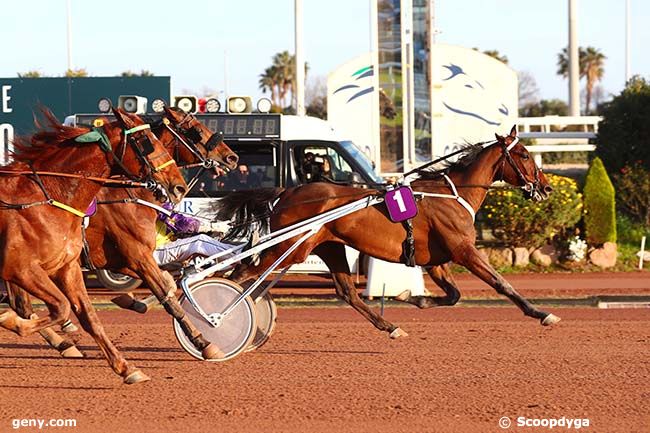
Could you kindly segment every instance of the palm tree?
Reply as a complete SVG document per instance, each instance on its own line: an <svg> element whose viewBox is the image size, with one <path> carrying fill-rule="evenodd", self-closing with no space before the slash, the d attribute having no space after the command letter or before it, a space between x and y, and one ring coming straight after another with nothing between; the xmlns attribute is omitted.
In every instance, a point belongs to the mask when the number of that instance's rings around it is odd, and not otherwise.
<svg viewBox="0 0 650 433"><path fill-rule="evenodd" d="M287 50L276 54L273 58L273 65L277 71L277 84L279 88L279 98L282 104L282 107L287 107L286 98L288 94L293 93L295 76L295 57L290 55Z"/></svg>
<svg viewBox="0 0 650 433"><path fill-rule="evenodd" d="M579 46L579 77L582 78L586 77L586 107L585 111L589 113L589 108L591 100L593 89L596 83L601 80L604 73L603 61L607 57L597 49L592 47L583 48ZM569 62L568 49L565 47L558 55L558 67L557 74L562 76L568 79L569 67Z"/></svg>
<svg viewBox="0 0 650 433"><path fill-rule="evenodd" d="M276 68L273 66L269 66L271 67L266 68L263 74L260 74L259 83L259 88L264 92L270 91L271 95L271 99L274 105L279 106L280 103L278 95L279 95L277 81L278 76Z"/></svg>
<svg viewBox="0 0 650 433"><path fill-rule="evenodd" d="M604 68L603 64L606 56L599 51L599 50L592 47L588 47L585 51L584 64L586 80L586 113L590 113L590 105L595 84L602 79L604 72Z"/></svg>

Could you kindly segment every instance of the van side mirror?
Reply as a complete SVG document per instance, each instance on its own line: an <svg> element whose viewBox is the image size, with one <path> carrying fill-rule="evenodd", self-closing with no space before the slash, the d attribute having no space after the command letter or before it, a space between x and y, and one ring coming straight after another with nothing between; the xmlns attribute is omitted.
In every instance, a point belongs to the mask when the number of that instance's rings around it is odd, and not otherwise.
<svg viewBox="0 0 650 433"><path fill-rule="evenodd" d="M353 184L363 184L364 182L360 174L356 172L353 172L348 174L348 183Z"/></svg>

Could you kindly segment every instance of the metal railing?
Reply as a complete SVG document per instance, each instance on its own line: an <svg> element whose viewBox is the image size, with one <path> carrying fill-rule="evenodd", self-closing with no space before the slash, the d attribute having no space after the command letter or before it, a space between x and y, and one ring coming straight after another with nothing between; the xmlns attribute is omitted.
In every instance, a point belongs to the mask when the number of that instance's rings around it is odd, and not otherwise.
<svg viewBox="0 0 650 433"><path fill-rule="evenodd" d="M597 137L598 125L602 118L598 116L546 116L540 117L518 118L517 123L520 138L536 139L539 144L527 146L528 150L534 157L536 163L541 167L543 163L542 154L550 152L590 152L595 150L595 145L588 142ZM568 126L579 126L582 131L557 131Z"/></svg>

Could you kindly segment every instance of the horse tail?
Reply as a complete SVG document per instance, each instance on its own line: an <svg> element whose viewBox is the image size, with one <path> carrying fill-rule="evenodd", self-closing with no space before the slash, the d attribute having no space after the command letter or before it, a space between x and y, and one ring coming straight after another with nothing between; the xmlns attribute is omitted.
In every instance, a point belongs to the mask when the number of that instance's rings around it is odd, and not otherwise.
<svg viewBox="0 0 650 433"><path fill-rule="evenodd" d="M283 193L286 189L277 187L279 188L263 188L254 190L233 192L218 200L214 206L217 220L222 221L230 221L231 228L229 232L224 236L223 240L230 240L250 235L253 226L256 222L260 230L264 233L268 232L269 228L269 218L271 214L272 202Z"/></svg>

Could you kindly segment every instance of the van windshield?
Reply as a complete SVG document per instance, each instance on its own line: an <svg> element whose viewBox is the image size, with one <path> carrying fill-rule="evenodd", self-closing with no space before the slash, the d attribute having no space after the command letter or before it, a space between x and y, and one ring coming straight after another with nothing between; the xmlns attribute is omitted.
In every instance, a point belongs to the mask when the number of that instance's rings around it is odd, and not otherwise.
<svg viewBox="0 0 650 433"><path fill-rule="evenodd" d="M381 177L377 175L373 167L372 163L365 154L365 153L358 148L352 141L341 141L340 143L345 150L360 164L365 172L371 177L374 182L380 183L384 183L384 181Z"/></svg>

